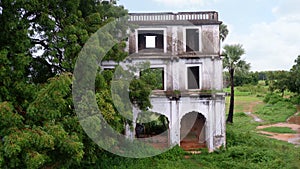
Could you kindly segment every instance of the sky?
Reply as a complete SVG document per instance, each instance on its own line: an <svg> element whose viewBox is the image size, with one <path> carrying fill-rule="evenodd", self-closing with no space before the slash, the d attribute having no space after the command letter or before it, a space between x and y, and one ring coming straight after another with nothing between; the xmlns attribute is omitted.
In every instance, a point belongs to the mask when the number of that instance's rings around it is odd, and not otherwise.
<svg viewBox="0 0 300 169"><path fill-rule="evenodd" d="M247 62L251 64L251 71L258 71L281 70L290 70L293 65L295 64L294 61L300 53L300 12L299 8L300 4L300 0L119 0L118 4L122 5L131 12L172 12L195 11L217 11L219 14L219 20L228 26L229 33L222 45L242 44L246 53L241 57Z"/></svg>

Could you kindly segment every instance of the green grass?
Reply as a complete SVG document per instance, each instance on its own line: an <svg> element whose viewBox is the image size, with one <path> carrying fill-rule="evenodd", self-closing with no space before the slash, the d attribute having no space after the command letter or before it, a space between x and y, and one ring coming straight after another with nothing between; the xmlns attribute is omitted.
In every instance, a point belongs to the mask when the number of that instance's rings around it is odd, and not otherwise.
<svg viewBox="0 0 300 169"><path fill-rule="evenodd" d="M260 84L255 86L251 85L237 86L235 86L235 96L241 96L258 95L263 96L265 95L263 94L268 92L268 86L262 85ZM224 88L224 91L228 93L230 93L230 88L228 87L229 88Z"/></svg>
<svg viewBox="0 0 300 169"><path fill-rule="evenodd" d="M251 92L243 92L236 89L235 90L235 96L248 96L252 94ZM225 88L224 91L228 93L230 93L230 88Z"/></svg>
<svg viewBox="0 0 300 169"><path fill-rule="evenodd" d="M250 102L251 103L256 103L260 102L260 103L255 105L253 108L252 107L254 113L256 111L261 107L265 105L262 101L264 99L260 97L256 97L255 95L250 95L248 96L235 96L235 100L234 111L236 113L240 112L244 112L249 111ZM230 97L226 97L226 114L228 111L228 109Z"/></svg>
<svg viewBox="0 0 300 169"><path fill-rule="evenodd" d="M262 129L264 131L276 133L287 133L296 134L297 132L288 127L269 127Z"/></svg>
<svg viewBox="0 0 300 169"><path fill-rule="evenodd" d="M296 110L295 106L292 104L288 102L284 101L280 101L274 104L268 104L262 107L256 112L254 113L256 114L262 119L268 123L275 123L282 122L286 122L287 118L288 118L294 114L295 114Z"/></svg>

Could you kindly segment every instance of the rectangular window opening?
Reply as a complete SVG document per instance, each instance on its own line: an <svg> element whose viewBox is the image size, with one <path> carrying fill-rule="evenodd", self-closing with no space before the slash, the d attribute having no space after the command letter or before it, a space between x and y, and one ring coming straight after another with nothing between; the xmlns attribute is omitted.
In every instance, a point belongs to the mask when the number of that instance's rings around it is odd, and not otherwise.
<svg viewBox="0 0 300 169"><path fill-rule="evenodd" d="M186 29L186 52L197 51L199 51L199 29Z"/></svg>
<svg viewBox="0 0 300 169"><path fill-rule="evenodd" d="M164 69L162 68L150 68L145 70L144 70L140 72L140 78L146 82L146 83L151 85L152 90L164 90Z"/></svg>
<svg viewBox="0 0 300 169"><path fill-rule="evenodd" d="M141 52L163 52L164 48L164 31L162 30L138 30L138 50Z"/></svg>
<svg viewBox="0 0 300 169"><path fill-rule="evenodd" d="M189 67L187 68L188 84L187 82L188 86L188 89L199 89L200 87L200 75L199 66L191 66L193 67Z"/></svg>

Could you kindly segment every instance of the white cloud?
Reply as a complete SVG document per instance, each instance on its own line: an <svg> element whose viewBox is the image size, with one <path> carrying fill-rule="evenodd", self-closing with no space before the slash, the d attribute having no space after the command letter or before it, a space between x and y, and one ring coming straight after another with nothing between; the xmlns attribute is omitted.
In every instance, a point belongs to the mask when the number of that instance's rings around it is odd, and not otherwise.
<svg viewBox="0 0 300 169"><path fill-rule="evenodd" d="M293 2L289 6L284 3L277 7L273 8L272 12L278 17L273 21L268 23L264 22L253 24L250 28L250 34L237 34L232 31L226 43L241 43L247 52L244 56L246 61L250 62L253 70L288 70L294 65L294 61L300 53L300 36L299 32L300 28L300 12L295 11L291 5L295 5L295 0L286 0L286 3ZM300 0L299 3L300 6Z"/></svg>
<svg viewBox="0 0 300 169"><path fill-rule="evenodd" d="M300 1L298 0L280 0L278 6L274 7L272 11L276 16L281 17L289 18L290 17L294 18L295 17L299 17L300 15L299 11Z"/></svg>

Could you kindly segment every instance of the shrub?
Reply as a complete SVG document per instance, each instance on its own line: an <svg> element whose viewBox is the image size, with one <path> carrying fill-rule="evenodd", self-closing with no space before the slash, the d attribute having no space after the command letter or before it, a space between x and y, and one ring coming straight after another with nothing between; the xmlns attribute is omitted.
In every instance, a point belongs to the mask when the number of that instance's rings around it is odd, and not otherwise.
<svg viewBox="0 0 300 169"><path fill-rule="evenodd" d="M266 103L273 104L278 103L276 102L282 101L285 99L280 96L276 94L272 93L268 93L265 97L263 101Z"/></svg>
<svg viewBox="0 0 300 169"><path fill-rule="evenodd" d="M300 105L300 95L295 95L291 97L290 96L290 101L294 104Z"/></svg>

